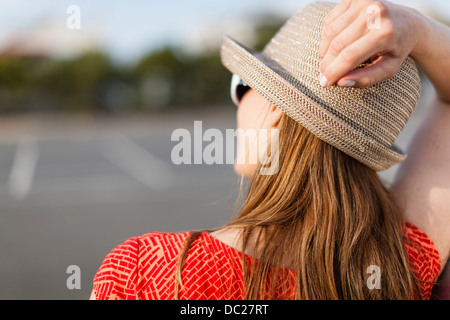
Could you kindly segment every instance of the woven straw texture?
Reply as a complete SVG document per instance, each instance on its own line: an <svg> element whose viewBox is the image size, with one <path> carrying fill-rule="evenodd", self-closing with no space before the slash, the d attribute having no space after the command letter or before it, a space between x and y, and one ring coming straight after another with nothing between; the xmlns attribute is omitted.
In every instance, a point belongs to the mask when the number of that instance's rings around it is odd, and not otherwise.
<svg viewBox="0 0 450 320"><path fill-rule="evenodd" d="M247 84L319 138L378 172L404 160L407 156L394 146L395 140L406 124L420 97L420 78L415 64L411 56L406 59L397 73L393 78L380 82L368 88L343 88L336 85L326 88L321 87L319 83L321 61L318 53L323 25L322 21L326 14L334 8L335 3L317 2L310 5L289 20L284 25L261 52L255 52L227 36L222 38L221 58L225 67L242 78ZM357 67L364 67L367 63Z"/></svg>

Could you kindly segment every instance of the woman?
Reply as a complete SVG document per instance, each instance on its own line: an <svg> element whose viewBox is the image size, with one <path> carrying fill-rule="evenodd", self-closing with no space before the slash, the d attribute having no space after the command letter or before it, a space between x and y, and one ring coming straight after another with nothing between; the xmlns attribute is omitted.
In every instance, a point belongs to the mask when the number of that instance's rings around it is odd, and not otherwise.
<svg viewBox="0 0 450 320"><path fill-rule="evenodd" d="M243 79L233 81L232 95L238 106L237 116L238 128L269 131L267 137L251 142L250 150L258 143L266 152L276 143L277 151L271 152L271 161L277 161L277 170L269 174L260 174L269 163L247 164L237 163L234 171L252 181L240 212L224 227L200 232L154 233L132 238L117 247L106 257L95 278L92 298L105 299L430 299L431 290L448 258L450 246L450 209L444 203L450 195L450 143L445 134L450 126L450 87L446 78L450 70L450 29L409 8L382 1L346 0L336 6L328 3L313 3L287 22L262 53L256 53L225 36L222 48L222 59L226 67ZM412 59L413 57L436 88L436 96L409 150L408 158L392 145L417 103L421 84ZM379 180L377 172L402 161L395 184L388 190Z"/></svg>

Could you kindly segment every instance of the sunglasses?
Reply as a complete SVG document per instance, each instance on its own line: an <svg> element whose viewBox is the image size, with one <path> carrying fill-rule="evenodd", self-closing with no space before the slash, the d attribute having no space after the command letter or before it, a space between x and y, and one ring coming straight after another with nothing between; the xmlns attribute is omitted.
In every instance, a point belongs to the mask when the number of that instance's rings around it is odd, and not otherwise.
<svg viewBox="0 0 450 320"><path fill-rule="evenodd" d="M230 87L231 92L231 96L233 103L237 106L238 106L243 97L250 89L250 88L238 75L234 74L233 74L231 82L231 89Z"/></svg>

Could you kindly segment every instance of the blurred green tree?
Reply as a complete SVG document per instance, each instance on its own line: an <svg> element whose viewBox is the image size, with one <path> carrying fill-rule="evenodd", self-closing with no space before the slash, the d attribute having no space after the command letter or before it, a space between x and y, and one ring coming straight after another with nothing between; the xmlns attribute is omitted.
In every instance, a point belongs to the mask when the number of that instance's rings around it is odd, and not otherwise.
<svg viewBox="0 0 450 320"><path fill-rule="evenodd" d="M214 52L208 51L194 56L185 54L179 47L165 47L149 53L130 67L119 66L112 62L108 55L102 52L88 52L69 60L54 60L50 58L36 57L32 58L0 56L0 112L42 111L83 112L105 111L115 113L134 111L176 110L180 108L207 107L232 104L229 97L229 83L231 76L226 68L221 64L219 47ZM265 17L256 29L256 49L261 50L281 25L281 21L270 17Z"/></svg>
<svg viewBox="0 0 450 320"><path fill-rule="evenodd" d="M116 68L110 60L104 53L98 52L89 52L72 60L55 63L46 73L39 76L39 86L41 90L53 96L57 105L53 105L51 109L56 108L63 111L82 111L91 110L96 108L101 109L105 107L100 95L102 90L107 83L114 80L123 78L122 72Z"/></svg>

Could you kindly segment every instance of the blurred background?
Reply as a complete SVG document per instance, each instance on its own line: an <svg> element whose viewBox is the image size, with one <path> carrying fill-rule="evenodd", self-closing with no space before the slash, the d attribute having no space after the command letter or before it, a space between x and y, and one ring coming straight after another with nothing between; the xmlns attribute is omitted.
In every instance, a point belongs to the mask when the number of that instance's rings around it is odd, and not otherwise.
<svg viewBox="0 0 450 320"><path fill-rule="evenodd" d="M88 299L92 288L92 280L103 259L110 250L130 237L155 231L177 232L216 227L224 224L231 216L237 199L239 180L231 165L173 165L170 151L178 143L170 140L174 129L184 128L193 133L194 121L202 120L203 130L211 128L222 130L235 128L235 109L229 97L230 73L221 65L219 53L221 35L225 33L253 48L262 49L284 21L308 4L310 0L146 1L132 1L0 0L0 299ZM399 146L407 147L433 93L428 81L423 77L422 100L398 140ZM445 23L450 22L450 4L445 0L428 1L395 1L418 9ZM69 265L78 265L81 271L81 289L70 290L66 285ZM449 299L448 271L434 291L434 299ZM395 166L379 175L389 184L396 170Z"/></svg>

